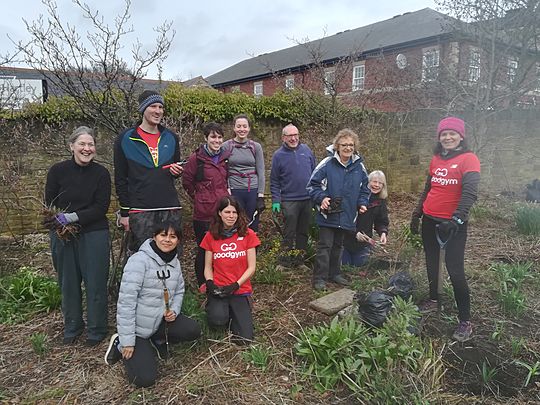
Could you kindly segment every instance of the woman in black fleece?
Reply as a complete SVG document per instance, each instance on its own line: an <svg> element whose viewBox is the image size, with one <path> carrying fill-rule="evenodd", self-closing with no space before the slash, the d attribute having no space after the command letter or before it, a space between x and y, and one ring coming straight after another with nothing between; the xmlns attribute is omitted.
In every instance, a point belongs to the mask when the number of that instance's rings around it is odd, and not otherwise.
<svg viewBox="0 0 540 405"><path fill-rule="evenodd" d="M73 344L83 331L85 326L83 319L81 282L85 284L87 307L87 345L95 346L107 336L107 283L109 267L109 233L106 215L110 203L111 185L110 174L106 168L94 162L96 154L95 137L92 129L83 126L76 129L69 139L69 146L73 155L71 159L53 165L48 172L45 190L45 199L47 206L54 207L60 211L54 218L50 234L53 264L58 276L58 280L62 293L62 310L64 318L64 344ZM54 228L61 228L72 223L78 224L78 232L67 240L61 240L56 233Z"/></svg>

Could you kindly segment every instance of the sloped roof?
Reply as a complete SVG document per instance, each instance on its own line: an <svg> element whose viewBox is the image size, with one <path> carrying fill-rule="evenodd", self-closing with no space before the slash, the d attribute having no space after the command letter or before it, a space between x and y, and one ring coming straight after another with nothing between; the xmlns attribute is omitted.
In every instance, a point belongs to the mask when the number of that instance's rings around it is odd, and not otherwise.
<svg viewBox="0 0 540 405"><path fill-rule="evenodd" d="M207 81L213 86L223 85L268 75L272 72L278 72L305 66L314 62L309 50L317 50L321 57L321 61L330 61L353 54L369 53L382 48L392 48L402 46L412 42L451 33L453 31L452 26L457 20L429 8L425 8L418 11L406 13L392 18L352 30L348 30L334 35L299 45L269 53L245 60L207 77Z"/></svg>

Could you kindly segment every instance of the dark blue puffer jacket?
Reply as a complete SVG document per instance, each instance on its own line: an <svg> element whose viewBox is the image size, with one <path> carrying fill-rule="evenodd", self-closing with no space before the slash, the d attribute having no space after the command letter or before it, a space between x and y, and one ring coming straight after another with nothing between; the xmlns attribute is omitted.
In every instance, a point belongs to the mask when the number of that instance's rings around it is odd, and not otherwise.
<svg viewBox="0 0 540 405"><path fill-rule="evenodd" d="M342 228L346 230L354 231L356 219L358 214L358 208L363 205L367 207L370 194L368 187L368 178L366 170L361 157L355 154L347 166L340 162L337 151L331 156L327 157L321 161L315 169L311 176L307 189L312 200L319 211L316 216L317 224L322 227L338 228ZM338 197L342 198L341 208L342 212L326 215L320 211L320 204L325 197L333 198Z"/></svg>

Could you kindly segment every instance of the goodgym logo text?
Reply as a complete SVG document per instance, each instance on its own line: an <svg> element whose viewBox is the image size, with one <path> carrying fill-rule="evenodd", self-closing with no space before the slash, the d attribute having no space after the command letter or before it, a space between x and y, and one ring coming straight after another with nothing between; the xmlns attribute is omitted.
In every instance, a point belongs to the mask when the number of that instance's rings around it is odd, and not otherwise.
<svg viewBox="0 0 540 405"><path fill-rule="evenodd" d="M459 184L457 179L447 178L446 177L448 174L448 169L444 168L437 168L434 173L436 175L432 177L431 182L434 183L438 183L444 186L447 185L455 185Z"/></svg>
<svg viewBox="0 0 540 405"><path fill-rule="evenodd" d="M220 246L221 252L216 252L212 255L214 259L226 258L235 259L237 258L246 256L246 251L234 251L238 248L237 247L236 243L233 242L229 243L224 243Z"/></svg>

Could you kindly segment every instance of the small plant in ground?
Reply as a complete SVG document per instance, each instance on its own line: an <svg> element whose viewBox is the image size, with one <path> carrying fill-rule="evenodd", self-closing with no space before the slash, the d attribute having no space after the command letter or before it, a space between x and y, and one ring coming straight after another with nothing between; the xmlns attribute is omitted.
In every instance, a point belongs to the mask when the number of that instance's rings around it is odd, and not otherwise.
<svg viewBox="0 0 540 405"><path fill-rule="evenodd" d="M484 361L482 363L482 369L478 366L480 373L481 383L484 390L488 389L491 390L491 386L497 374L497 370L495 367L491 367L489 363L490 362Z"/></svg>
<svg viewBox="0 0 540 405"><path fill-rule="evenodd" d="M497 321L495 324L495 328L491 335L491 339L495 341L501 341L503 337L504 329L504 322L502 321Z"/></svg>
<svg viewBox="0 0 540 405"><path fill-rule="evenodd" d="M532 262L526 262L524 263L514 263L510 264L504 263L498 263L490 266L490 270L494 271L496 274L498 279L501 283L505 283L510 284L518 288L520 288L524 280L529 279L534 277L530 270L532 266Z"/></svg>
<svg viewBox="0 0 540 405"><path fill-rule="evenodd" d="M32 347L34 351L38 356L42 357L47 353L49 349L48 344L48 335L42 332L38 332L31 335L29 339L32 345Z"/></svg>
<svg viewBox="0 0 540 405"><path fill-rule="evenodd" d="M242 354L243 359L263 371L267 369L270 359L272 355L272 349L268 347L264 347L260 345L253 345L245 351Z"/></svg>
<svg viewBox="0 0 540 405"><path fill-rule="evenodd" d="M26 319L33 314L44 311L49 312L60 307L61 303L61 293L59 287L54 279L40 275L30 267L23 267L15 274L0 279L0 323L14 323L22 321Z"/></svg>
<svg viewBox="0 0 540 405"><path fill-rule="evenodd" d="M516 224L519 232L525 235L531 235L540 236L540 207L531 204L518 208L516 215Z"/></svg>
<svg viewBox="0 0 540 405"><path fill-rule="evenodd" d="M482 204L475 204L471 207L470 212L469 218L474 222L480 221L493 217L493 214L490 209L486 206Z"/></svg>
<svg viewBox="0 0 540 405"><path fill-rule="evenodd" d="M271 248L261 252L257 258L257 268L255 273L252 278L253 282L261 284L280 285L285 281L285 275L282 270L277 269L277 259L281 252L280 241L278 238L271 240Z"/></svg>
<svg viewBox="0 0 540 405"><path fill-rule="evenodd" d="M197 295L197 294L190 290L186 290L183 299L182 304L182 308L181 312L185 315L200 322L205 322L206 318L206 313L203 306L201 301Z"/></svg>
<svg viewBox="0 0 540 405"><path fill-rule="evenodd" d="M518 316L522 315L525 310L525 296L517 287L513 286L509 287L508 282L501 282L499 293L497 297L500 304L504 312L510 315Z"/></svg>
<svg viewBox="0 0 540 405"><path fill-rule="evenodd" d="M413 234L410 229L411 228L407 225L403 225L401 228L399 236L404 240L406 241L409 246L417 250L422 249L423 245L422 239L420 234Z"/></svg>
<svg viewBox="0 0 540 405"><path fill-rule="evenodd" d="M419 315L416 306L397 297L394 301L394 307L383 327L376 329L369 329L363 324L358 323L351 317L341 321L336 318L330 323L303 330L297 340L295 347L296 354L303 359L304 375L314 382L316 388L321 391L327 391L334 388L340 383L346 385L359 398L368 403L421 403L425 401L435 400L435 396L439 389L444 371L441 358L433 352L431 344L424 345L420 338L410 332L415 328Z"/></svg>
<svg viewBox="0 0 540 405"><path fill-rule="evenodd" d="M536 361L534 365L530 365L524 362L520 361L516 361L516 365L517 364L524 367L528 370L528 373L524 382L524 387L527 387L533 377L540 376L540 361Z"/></svg>
<svg viewBox="0 0 540 405"><path fill-rule="evenodd" d="M511 340L511 349L512 355L514 358L519 356L519 355L523 350L525 347L525 341L522 336L518 338L516 337L512 337Z"/></svg>

